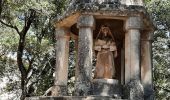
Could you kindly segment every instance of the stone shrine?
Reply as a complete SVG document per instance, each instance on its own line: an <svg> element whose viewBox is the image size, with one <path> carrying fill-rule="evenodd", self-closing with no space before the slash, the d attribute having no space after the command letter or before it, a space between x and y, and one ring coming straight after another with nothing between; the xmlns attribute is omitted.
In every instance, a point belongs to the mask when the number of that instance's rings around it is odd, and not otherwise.
<svg viewBox="0 0 170 100"><path fill-rule="evenodd" d="M56 63L55 80L54 85L52 91L52 96L46 97L39 97L27 98L27 100L125 100L153 100L152 73L152 53L151 49L152 37L154 29L154 26L144 6L143 0L72 0L72 1L63 15L55 19L54 24L56 28ZM77 51L76 73L75 78L76 78L75 87L75 96L68 96L67 92L68 70L69 44L70 37L76 41L78 53ZM92 60L96 58L96 63L95 67L94 78L92 76ZM95 53L95 58L92 57Z"/></svg>

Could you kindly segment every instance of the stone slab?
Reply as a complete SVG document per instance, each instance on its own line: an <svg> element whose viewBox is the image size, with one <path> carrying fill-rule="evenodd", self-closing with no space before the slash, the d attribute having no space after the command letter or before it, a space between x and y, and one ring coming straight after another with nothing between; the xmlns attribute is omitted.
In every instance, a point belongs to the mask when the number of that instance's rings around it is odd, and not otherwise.
<svg viewBox="0 0 170 100"><path fill-rule="evenodd" d="M40 97L31 97L24 99L27 100L128 100L126 99L113 99L112 97L106 96L61 96L55 97L49 96L45 97L44 95L44 97L42 96Z"/></svg>
<svg viewBox="0 0 170 100"><path fill-rule="evenodd" d="M94 79L92 83L93 91L93 95L108 96L110 96L118 99L121 98L122 94L121 87L119 83L118 85L118 80L114 79Z"/></svg>

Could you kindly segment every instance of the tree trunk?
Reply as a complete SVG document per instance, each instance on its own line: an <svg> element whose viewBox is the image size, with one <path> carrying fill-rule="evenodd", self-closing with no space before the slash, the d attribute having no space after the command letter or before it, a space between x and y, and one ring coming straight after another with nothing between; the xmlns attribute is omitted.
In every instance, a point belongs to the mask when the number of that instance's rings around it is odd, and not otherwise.
<svg viewBox="0 0 170 100"><path fill-rule="evenodd" d="M32 9L29 9L30 13L26 18L25 16L25 24L22 30L23 31L19 31L19 29L17 28L18 27L11 24L6 23L6 21L3 21L0 19L0 23L8 27L16 30L16 31L19 35L19 40L17 52L17 63L19 70L21 73L21 89L22 91L21 98L19 99L24 100L27 94L27 91L26 86L29 79L27 79L27 76L32 67L32 64L33 60L32 60L29 62L30 64L28 68L29 69L26 69L23 62L23 58L22 58L25 45L25 38L27 33L30 28L33 21L35 19L36 11ZM0 0L0 18L1 18L2 7L3 1L4 0Z"/></svg>
<svg viewBox="0 0 170 100"><path fill-rule="evenodd" d="M27 72L24 66L22 59L23 52L24 48L25 40L25 35L20 36L22 35L20 35L19 43L17 53L17 62L19 69L21 73L21 91L22 89L21 98L19 99L24 100L25 98L27 93L26 92L26 86L24 85L26 85L25 82L25 81L27 77Z"/></svg>
<svg viewBox="0 0 170 100"><path fill-rule="evenodd" d="M21 79L21 88L22 92L21 95L20 100L24 100L26 97L27 92L26 94L26 92L25 79L23 76Z"/></svg>
<svg viewBox="0 0 170 100"><path fill-rule="evenodd" d="M2 0L0 0L0 7L1 5L0 10L0 15L1 17L2 9Z"/></svg>

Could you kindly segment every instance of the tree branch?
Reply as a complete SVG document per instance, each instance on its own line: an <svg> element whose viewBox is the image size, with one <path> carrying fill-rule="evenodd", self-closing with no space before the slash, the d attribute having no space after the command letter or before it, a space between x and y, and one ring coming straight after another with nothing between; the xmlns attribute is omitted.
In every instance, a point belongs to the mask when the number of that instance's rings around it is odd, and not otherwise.
<svg viewBox="0 0 170 100"><path fill-rule="evenodd" d="M0 15L1 17L2 9L2 0L0 0Z"/></svg>
<svg viewBox="0 0 170 100"><path fill-rule="evenodd" d="M167 92L170 92L170 90L166 88L162 88Z"/></svg>
<svg viewBox="0 0 170 100"><path fill-rule="evenodd" d="M8 27L15 29L18 34L20 33L18 28L17 27L10 24L8 24L1 20L2 9L3 5L3 0L0 0L0 23Z"/></svg>
<svg viewBox="0 0 170 100"><path fill-rule="evenodd" d="M29 62L29 66L27 70L27 75L29 73L32 68L32 64L33 64L34 59L33 57L30 61L30 59L28 60Z"/></svg>
<svg viewBox="0 0 170 100"><path fill-rule="evenodd" d="M16 32L20 35L19 29L15 26L8 24L1 20L0 19L0 23L1 23L6 26L16 30Z"/></svg>
<svg viewBox="0 0 170 100"><path fill-rule="evenodd" d="M27 80L27 76L29 72L32 68L32 64L34 60L34 58L29 62L29 66L28 69L25 68L22 57L23 56L23 52L25 47L25 41L26 35L29 29L30 28L33 21L35 17L35 12L36 14L35 10L28 10L31 11L29 15L25 17L25 24L21 32L20 33L20 37L17 53L17 61L19 69L22 75L21 75L25 81Z"/></svg>
<svg viewBox="0 0 170 100"><path fill-rule="evenodd" d="M25 24L21 32L22 35L25 36L31 25L35 18L36 11L32 9L28 10L30 11L30 14L27 19L27 16L25 19Z"/></svg>

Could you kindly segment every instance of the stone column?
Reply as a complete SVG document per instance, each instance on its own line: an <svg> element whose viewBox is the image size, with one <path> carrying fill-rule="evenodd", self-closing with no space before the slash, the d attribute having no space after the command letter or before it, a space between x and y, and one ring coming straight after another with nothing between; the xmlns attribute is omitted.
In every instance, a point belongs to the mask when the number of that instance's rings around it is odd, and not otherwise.
<svg viewBox="0 0 170 100"><path fill-rule="evenodd" d="M140 31L142 27L142 21L140 17L129 17L126 22L126 28L127 32L125 36L125 68L125 85L126 83L128 90L129 88L128 93L130 93L128 97L131 100L143 100L143 88L140 81L141 77L140 79Z"/></svg>
<svg viewBox="0 0 170 100"><path fill-rule="evenodd" d="M128 75L131 78L125 81L128 82L133 79L140 80L140 30L142 27L142 23L140 17L131 17L127 20L126 24L126 28L127 32L125 36L125 54L126 52L125 59L125 67L129 69L124 70L129 72L129 75L128 74L128 72L126 78Z"/></svg>
<svg viewBox="0 0 170 100"><path fill-rule="evenodd" d="M125 84L129 83L130 81L130 75L131 71L130 62L130 51L131 53L130 48L130 34L126 33L125 34Z"/></svg>
<svg viewBox="0 0 170 100"><path fill-rule="evenodd" d="M75 39L75 43L74 47L75 45L76 56L76 60L75 64L76 62L75 69L75 79L77 79L79 73L77 72L79 72L78 69L79 69L78 66L78 39Z"/></svg>
<svg viewBox="0 0 170 100"><path fill-rule="evenodd" d="M91 86L92 72L92 56L93 40L93 34L94 24L94 20L93 16L89 15L81 15L78 20L77 25L78 29L79 27L79 32L78 53L78 66L77 70L76 87L75 85L76 90L75 95L80 96L85 96L90 94L91 90Z"/></svg>
<svg viewBox="0 0 170 100"><path fill-rule="evenodd" d="M122 86L125 82L124 83L125 77L124 78L125 75L125 50L124 46L121 50L121 84Z"/></svg>
<svg viewBox="0 0 170 100"><path fill-rule="evenodd" d="M69 49L69 43L70 37L69 30L65 28L59 28L57 29L56 30L56 40L57 38L56 47L56 60L55 73L55 77L54 86L52 92L52 96L63 96L67 95L67 88L68 72L68 65Z"/></svg>
<svg viewBox="0 0 170 100"><path fill-rule="evenodd" d="M144 87L144 94L145 100L151 100L155 99L153 97L153 93L152 78L152 34L148 32L147 33L143 33L141 37L141 81Z"/></svg>

